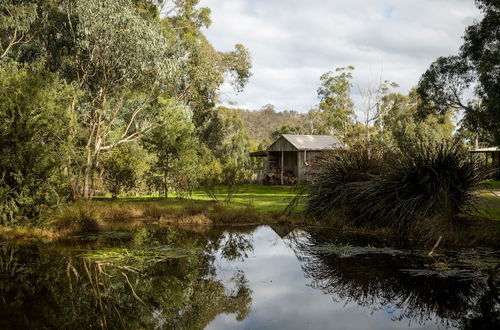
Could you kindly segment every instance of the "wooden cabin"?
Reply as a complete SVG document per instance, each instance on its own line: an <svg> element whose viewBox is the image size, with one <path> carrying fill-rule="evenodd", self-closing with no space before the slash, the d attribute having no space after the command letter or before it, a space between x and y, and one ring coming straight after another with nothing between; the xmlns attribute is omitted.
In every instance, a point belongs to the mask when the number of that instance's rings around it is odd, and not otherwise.
<svg viewBox="0 0 500 330"><path fill-rule="evenodd" d="M307 181L310 167L314 160L322 154L329 151L336 150L343 150L344 146L335 138L330 136L312 135L295 135L283 134L264 151L255 152L250 154L253 157L265 157L265 163L262 175L258 182L263 183L276 184L276 182L265 182L269 181L269 177L277 178L277 184L291 184Z"/></svg>

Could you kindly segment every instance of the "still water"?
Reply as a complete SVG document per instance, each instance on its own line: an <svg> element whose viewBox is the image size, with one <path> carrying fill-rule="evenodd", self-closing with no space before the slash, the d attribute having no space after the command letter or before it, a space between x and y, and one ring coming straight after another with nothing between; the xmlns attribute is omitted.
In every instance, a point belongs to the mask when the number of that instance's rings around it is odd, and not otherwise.
<svg viewBox="0 0 500 330"><path fill-rule="evenodd" d="M398 246L373 238L350 236L318 229L260 226L256 227L177 228L153 227L78 237L63 244L0 245L0 329L59 329L92 328L165 329L500 329L500 305L497 283L488 280L488 274L500 261L499 251L479 250L442 251L432 258L426 256L426 251Z"/></svg>

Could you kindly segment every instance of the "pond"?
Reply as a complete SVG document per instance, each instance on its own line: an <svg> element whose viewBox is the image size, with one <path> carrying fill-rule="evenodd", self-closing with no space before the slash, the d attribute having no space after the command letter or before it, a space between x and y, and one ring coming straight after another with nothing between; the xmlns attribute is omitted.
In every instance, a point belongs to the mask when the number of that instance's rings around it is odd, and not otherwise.
<svg viewBox="0 0 500 330"><path fill-rule="evenodd" d="M499 251L466 249L454 251L441 251L431 258L426 255L427 251L390 244L382 240L330 232L324 229L294 228L284 226L206 227L154 227L81 236L64 243L52 244L20 245L3 244L0 248L0 329L106 328L151 329L469 329L500 329L500 305L497 282L488 281L488 274L500 261Z"/></svg>

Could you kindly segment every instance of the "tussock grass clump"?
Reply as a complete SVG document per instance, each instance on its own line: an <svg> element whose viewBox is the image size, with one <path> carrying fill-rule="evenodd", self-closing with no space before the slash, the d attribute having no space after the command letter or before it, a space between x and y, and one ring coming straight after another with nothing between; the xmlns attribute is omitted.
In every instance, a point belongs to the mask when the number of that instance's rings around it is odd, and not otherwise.
<svg viewBox="0 0 500 330"><path fill-rule="evenodd" d="M67 205L59 211L52 222L56 229L61 230L68 230L75 233L91 233L98 232L100 228L99 223L101 220L99 213L94 206L89 202L79 201Z"/></svg>
<svg viewBox="0 0 500 330"><path fill-rule="evenodd" d="M456 140L440 143L421 143L396 151L369 152L365 147L331 156L324 160L318 175L308 188L309 192L307 210L319 219L326 220L339 216L352 224L369 224L392 228L398 231L412 230L422 220L435 217L440 217L451 221L456 219L457 215L470 214L477 211L477 196L475 192L488 175L488 170L472 158L462 144Z"/></svg>
<svg viewBox="0 0 500 330"><path fill-rule="evenodd" d="M316 173L312 182L305 186L307 199L306 212L315 218L322 220L331 220L335 218L353 218L355 211L358 207L355 202L364 185L381 173L383 150L371 150L370 152L363 146L353 147L352 151L334 152L316 162L315 167Z"/></svg>

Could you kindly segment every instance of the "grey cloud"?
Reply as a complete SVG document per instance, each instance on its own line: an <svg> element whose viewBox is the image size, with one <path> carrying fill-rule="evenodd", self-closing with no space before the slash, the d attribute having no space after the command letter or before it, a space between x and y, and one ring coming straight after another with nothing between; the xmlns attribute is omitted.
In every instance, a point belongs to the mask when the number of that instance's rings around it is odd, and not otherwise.
<svg viewBox="0 0 500 330"><path fill-rule="evenodd" d="M253 61L253 75L244 92L237 94L226 85L222 90L221 102L235 101L241 106L256 109L267 103L275 104L278 109L295 109L299 111L306 111L318 102L316 92L321 74L340 66L352 65L356 66L355 77L356 83L362 87L367 85L371 77L379 75L382 70L384 78L398 82L401 92L406 92L417 83L420 76L432 61L439 56L455 53L462 42L461 37L466 26L479 17L479 13L471 0L309 0L202 0L200 5L212 8L213 25L206 31L208 39L220 50L230 50L235 43L241 42L250 49Z"/></svg>

